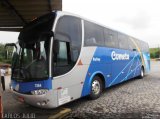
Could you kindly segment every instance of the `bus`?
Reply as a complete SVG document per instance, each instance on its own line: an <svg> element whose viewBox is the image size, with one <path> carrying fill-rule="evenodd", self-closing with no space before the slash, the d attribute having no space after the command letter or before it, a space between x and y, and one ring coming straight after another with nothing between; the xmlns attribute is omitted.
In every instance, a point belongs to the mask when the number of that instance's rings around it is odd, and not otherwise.
<svg viewBox="0 0 160 119"><path fill-rule="evenodd" d="M12 62L12 68L10 88L13 93L15 98L20 101L37 107L46 108L54 108L62 105L82 97L88 96L92 99L97 99L101 94L104 89L136 77L142 78L149 73L150 67L150 60L149 47L147 43L125 34L117 31L75 15L66 12L58 11L54 11L52 12L37 18L32 21L25 26L24 26L19 35L17 43L11 46L17 46L14 50Z"/></svg>

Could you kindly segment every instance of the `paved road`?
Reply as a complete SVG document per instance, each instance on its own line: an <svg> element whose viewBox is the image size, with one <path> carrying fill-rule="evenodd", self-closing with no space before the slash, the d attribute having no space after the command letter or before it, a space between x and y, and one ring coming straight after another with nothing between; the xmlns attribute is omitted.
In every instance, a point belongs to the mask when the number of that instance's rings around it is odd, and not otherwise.
<svg viewBox="0 0 160 119"><path fill-rule="evenodd" d="M100 118L150 118L160 118L160 66L160 62L152 62L151 65L151 73L148 75L143 79L134 79L123 83L105 90L100 98L96 100L89 100L86 98L82 98L75 101L67 104L63 106L64 107L71 108L72 110L71 114L66 117L67 119L78 118L76 119L85 118L91 118L95 119ZM37 108L18 102L12 98L11 94L8 90L3 94L4 106L4 111L7 117L7 114L11 114L11 116L16 116L16 114L22 116L26 116L28 113L28 116L32 117L41 118L47 118L50 116L49 115L53 114L62 108L62 107L54 109L46 110ZM9 78L6 79L9 81Z"/></svg>

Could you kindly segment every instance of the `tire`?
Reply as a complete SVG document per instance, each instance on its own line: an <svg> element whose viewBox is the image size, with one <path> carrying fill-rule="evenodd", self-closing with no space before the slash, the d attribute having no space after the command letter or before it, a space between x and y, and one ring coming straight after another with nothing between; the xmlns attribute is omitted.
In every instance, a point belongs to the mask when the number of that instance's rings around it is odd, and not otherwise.
<svg viewBox="0 0 160 119"><path fill-rule="evenodd" d="M103 89L102 80L100 77L96 76L95 76L92 81L91 87L90 96L89 94L90 99L94 100L95 99L99 98L101 94Z"/></svg>
<svg viewBox="0 0 160 119"><path fill-rule="evenodd" d="M141 71L139 77L141 79L145 78L144 77L144 69L145 68L141 67Z"/></svg>

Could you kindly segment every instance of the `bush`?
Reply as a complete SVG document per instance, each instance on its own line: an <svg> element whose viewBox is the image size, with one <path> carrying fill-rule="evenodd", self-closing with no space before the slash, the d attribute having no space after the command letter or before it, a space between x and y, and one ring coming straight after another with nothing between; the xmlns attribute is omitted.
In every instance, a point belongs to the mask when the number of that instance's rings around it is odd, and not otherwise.
<svg viewBox="0 0 160 119"><path fill-rule="evenodd" d="M3 60L3 63L10 64L11 64L12 60L11 62L11 59L6 59L8 60Z"/></svg>
<svg viewBox="0 0 160 119"><path fill-rule="evenodd" d="M160 52L158 48L151 48L150 51L150 57L153 58L159 58L159 56Z"/></svg>

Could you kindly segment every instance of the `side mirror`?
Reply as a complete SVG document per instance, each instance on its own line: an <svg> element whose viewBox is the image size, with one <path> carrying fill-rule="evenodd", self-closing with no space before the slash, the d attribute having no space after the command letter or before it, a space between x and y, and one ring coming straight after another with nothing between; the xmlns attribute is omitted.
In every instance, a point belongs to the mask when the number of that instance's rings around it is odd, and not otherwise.
<svg viewBox="0 0 160 119"><path fill-rule="evenodd" d="M7 47L15 47L17 51L17 47L15 43L8 43L5 45L5 49L7 49Z"/></svg>
<svg viewBox="0 0 160 119"><path fill-rule="evenodd" d="M17 52L17 47L15 43L9 43L7 44L6 44L4 48L5 48L5 59L8 59L8 51L7 47L15 47Z"/></svg>

